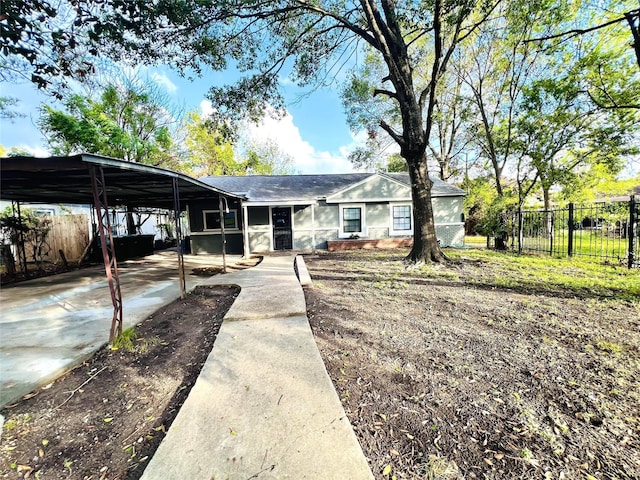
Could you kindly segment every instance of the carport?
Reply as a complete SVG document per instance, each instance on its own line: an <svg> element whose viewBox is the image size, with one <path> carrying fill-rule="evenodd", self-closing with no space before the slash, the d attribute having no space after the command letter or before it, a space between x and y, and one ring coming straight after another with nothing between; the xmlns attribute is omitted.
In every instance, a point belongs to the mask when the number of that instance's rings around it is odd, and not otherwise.
<svg viewBox="0 0 640 480"><path fill-rule="evenodd" d="M177 262L181 296L185 295L184 259L182 249L183 237L180 222L180 213L193 201L217 201L221 217L225 214L222 205L227 198L242 198L235 194L223 191L182 174L164 169L91 154L82 154L73 156L40 158L21 156L0 159L0 199L16 202L43 203L63 203L93 205L95 209L97 226L105 269L113 306L113 316L109 342L122 332L122 300L117 261L113 248L114 244L108 211L110 206L160 208L174 211L177 245ZM223 260L226 253L224 239L222 245Z"/></svg>

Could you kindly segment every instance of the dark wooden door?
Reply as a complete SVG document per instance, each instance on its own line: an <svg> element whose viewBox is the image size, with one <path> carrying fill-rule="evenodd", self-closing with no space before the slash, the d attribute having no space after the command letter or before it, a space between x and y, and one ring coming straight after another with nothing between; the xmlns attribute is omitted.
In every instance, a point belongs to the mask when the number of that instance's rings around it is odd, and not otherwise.
<svg viewBox="0 0 640 480"><path fill-rule="evenodd" d="M274 250L288 250L292 249L292 232L291 207L286 207L284 208L273 208L272 211L273 237Z"/></svg>

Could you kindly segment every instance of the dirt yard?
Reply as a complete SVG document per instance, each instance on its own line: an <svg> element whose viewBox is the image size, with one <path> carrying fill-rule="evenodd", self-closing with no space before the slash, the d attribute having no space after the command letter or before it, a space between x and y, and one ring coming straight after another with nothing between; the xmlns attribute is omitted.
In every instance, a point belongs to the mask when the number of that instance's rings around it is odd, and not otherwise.
<svg viewBox="0 0 640 480"><path fill-rule="evenodd" d="M310 321L324 360L377 479L505 479L626 480L640 477L640 275L612 270L614 276L624 277L623 285L636 282L632 289L608 288L587 277L584 288L569 288L553 282L525 264L508 273L500 262L457 256L451 265L406 270L402 262L405 251L309 256L305 258L315 285L306 292ZM222 319L238 291L224 287L201 287L186 298L161 309L137 327L132 349L102 350L91 360L28 398L1 411L6 418L0 445L0 478L21 478L103 480L139 478L191 388L211 348ZM573 277L586 276L573 266L565 273Z"/></svg>
<svg viewBox="0 0 640 480"><path fill-rule="evenodd" d="M124 336L130 340L129 346L122 344L116 351L106 347L81 366L18 403L4 409L5 423L0 444L0 478L79 479L91 480L138 479L188 394L212 348L223 318L238 292L236 287L198 287L192 294L160 309L135 329L136 337Z"/></svg>
<svg viewBox="0 0 640 480"><path fill-rule="evenodd" d="M640 479L640 297L633 297L640 289L640 275L629 275L627 282L638 282L625 294L605 288L564 288L523 267L517 280L494 263L476 259L460 259L445 267L428 267L406 270L402 262L405 252L360 252L305 257L315 287L306 291L308 314L323 358L374 473L377 479L546 479L587 480ZM581 275L569 270L566 275Z"/></svg>

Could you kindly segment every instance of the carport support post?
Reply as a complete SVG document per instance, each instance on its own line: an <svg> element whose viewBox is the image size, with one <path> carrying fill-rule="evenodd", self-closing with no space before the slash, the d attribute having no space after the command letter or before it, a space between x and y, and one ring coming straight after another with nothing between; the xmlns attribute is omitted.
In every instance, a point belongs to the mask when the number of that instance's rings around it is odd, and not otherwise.
<svg viewBox="0 0 640 480"><path fill-rule="evenodd" d="M123 316L122 307L122 300L116 256L108 210L108 205L103 171L101 167L91 166L89 170L90 172L93 194L101 246L107 279L114 309L109 339L109 343L113 343L114 339L122 333L122 320Z"/></svg>
<svg viewBox="0 0 640 480"><path fill-rule="evenodd" d="M248 207L242 203L242 213L243 235L244 239L243 246L244 258L247 259L250 257L249 232L248 231Z"/></svg>
<svg viewBox="0 0 640 480"><path fill-rule="evenodd" d="M180 297L185 299L186 293L185 275L184 266L184 259L182 247L182 240L183 242L180 218L181 211L180 204L178 178L173 178L172 182L174 205L174 215L176 230L177 249L178 261L178 268L180 291Z"/></svg>
<svg viewBox="0 0 640 480"><path fill-rule="evenodd" d="M221 235L222 251L223 269L223 273L227 273L226 258L226 246L225 227L224 223L226 210L223 210L223 196L219 193L219 207L220 223Z"/></svg>

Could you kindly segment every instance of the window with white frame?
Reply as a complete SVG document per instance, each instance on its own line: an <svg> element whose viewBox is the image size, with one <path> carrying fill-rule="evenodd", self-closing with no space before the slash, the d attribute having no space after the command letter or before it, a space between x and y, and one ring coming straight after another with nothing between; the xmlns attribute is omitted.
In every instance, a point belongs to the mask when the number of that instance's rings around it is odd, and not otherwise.
<svg viewBox="0 0 640 480"><path fill-rule="evenodd" d="M412 231L412 208L410 204L404 204L402 205L391 205L391 224L390 233L397 235L409 235Z"/></svg>
<svg viewBox="0 0 640 480"><path fill-rule="evenodd" d="M342 237L359 236L364 235L365 229L364 205L361 204L357 205L340 205L340 236Z"/></svg>
<svg viewBox="0 0 640 480"><path fill-rule="evenodd" d="M204 230L211 231L211 230L218 231L220 230L220 214L219 210L203 210L203 224ZM238 220L236 208L224 213L224 224L225 230L238 230Z"/></svg>

